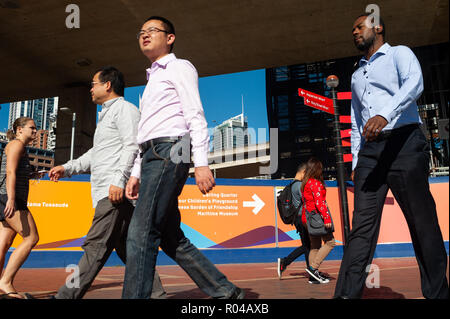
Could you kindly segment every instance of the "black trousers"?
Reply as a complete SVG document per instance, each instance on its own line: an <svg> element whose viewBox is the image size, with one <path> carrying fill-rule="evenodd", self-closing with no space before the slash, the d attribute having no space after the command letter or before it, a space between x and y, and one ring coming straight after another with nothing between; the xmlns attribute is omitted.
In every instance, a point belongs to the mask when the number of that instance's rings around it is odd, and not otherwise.
<svg viewBox="0 0 450 319"><path fill-rule="evenodd" d="M311 243L310 245L310 240L308 232L306 228L303 224L301 220L301 215L298 215L293 225L296 227L297 233L301 236L302 245L298 247L290 253L287 257L283 258L283 263L285 267L286 267L299 257L305 253L305 259L307 267L309 267L309 254Z"/></svg>
<svg viewBox="0 0 450 319"><path fill-rule="evenodd" d="M394 130L390 136L373 142L367 142L359 152L357 165L354 172L355 194L354 202L355 208L352 223L352 228L345 248L335 292L335 297L361 298L367 276L366 267L371 264L378 239L383 206L389 189L391 190L403 213L408 225L420 272L422 291L424 298L448 298L448 284L446 276L447 262L447 255L437 217L435 202L430 192L428 180L429 174L429 147L425 137L418 126L410 126ZM382 285L382 274L380 279Z"/></svg>

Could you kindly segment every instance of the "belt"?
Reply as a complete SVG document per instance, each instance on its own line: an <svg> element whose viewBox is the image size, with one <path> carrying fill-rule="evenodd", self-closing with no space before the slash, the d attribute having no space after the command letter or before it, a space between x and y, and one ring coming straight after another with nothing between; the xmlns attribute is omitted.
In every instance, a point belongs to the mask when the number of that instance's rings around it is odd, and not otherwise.
<svg viewBox="0 0 450 319"><path fill-rule="evenodd" d="M395 135L412 131L417 128L419 128L419 124L415 123L416 124L411 124L403 126L402 127L389 130L385 130L380 133L377 137L376 140L379 141L387 139L392 136Z"/></svg>
<svg viewBox="0 0 450 319"><path fill-rule="evenodd" d="M176 143L182 139L183 137L184 136L181 136L177 137L161 137L149 140L138 145L141 153L141 155L146 152L149 148L153 148L156 145L162 143Z"/></svg>

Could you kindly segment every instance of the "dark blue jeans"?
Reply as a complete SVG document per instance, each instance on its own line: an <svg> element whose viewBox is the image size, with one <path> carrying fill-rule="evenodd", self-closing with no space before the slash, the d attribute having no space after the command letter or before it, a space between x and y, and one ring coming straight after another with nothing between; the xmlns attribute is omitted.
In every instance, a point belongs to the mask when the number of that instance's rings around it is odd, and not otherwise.
<svg viewBox="0 0 450 319"><path fill-rule="evenodd" d="M122 298L133 299L147 299L151 296L154 273L159 247L170 257L182 267L202 291L214 298L227 298L234 293L236 287L185 237L183 232L180 228L181 217L178 207L178 199L188 175L189 163L175 163L170 158L171 147L178 147L172 143L159 143L148 149L144 154L142 159L140 188L138 201L128 230L127 247L127 260Z"/></svg>

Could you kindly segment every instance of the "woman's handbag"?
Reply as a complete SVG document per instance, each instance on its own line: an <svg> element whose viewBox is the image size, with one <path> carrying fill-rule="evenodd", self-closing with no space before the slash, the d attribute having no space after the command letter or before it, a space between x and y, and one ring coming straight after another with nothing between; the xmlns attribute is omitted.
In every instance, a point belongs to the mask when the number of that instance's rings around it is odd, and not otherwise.
<svg viewBox="0 0 450 319"><path fill-rule="evenodd" d="M334 223L332 219L331 214L327 205L328 212L331 220L332 226L331 228L326 228L324 224L324 222L321 215L320 215L316 209L311 212L308 211L305 206L305 215L307 223L307 229L309 234L313 236L323 236L330 233L334 232Z"/></svg>

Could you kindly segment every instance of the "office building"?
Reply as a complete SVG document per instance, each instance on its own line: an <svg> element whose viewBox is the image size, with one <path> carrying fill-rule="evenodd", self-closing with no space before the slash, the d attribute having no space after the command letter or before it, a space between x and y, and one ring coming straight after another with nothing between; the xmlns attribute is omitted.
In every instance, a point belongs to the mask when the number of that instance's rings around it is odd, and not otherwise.
<svg viewBox="0 0 450 319"><path fill-rule="evenodd" d="M35 121L37 130L37 139L32 143L33 147L51 150L55 150L55 144L56 138L54 130L58 108L58 97L54 97L50 98L46 98L15 102L10 103L8 129L12 128L14 121L18 118L24 116L32 118Z"/></svg>
<svg viewBox="0 0 450 319"><path fill-rule="evenodd" d="M213 144L212 142L213 151L218 151L230 149L247 146L249 144L248 123L243 113L225 121L221 124L213 128Z"/></svg>
<svg viewBox="0 0 450 319"><path fill-rule="evenodd" d="M44 149L48 149L48 147L47 147L49 131L45 130L38 130L36 134L36 139L32 142L31 146L35 148Z"/></svg>
<svg viewBox="0 0 450 319"><path fill-rule="evenodd" d="M44 98L40 99L23 101L15 102L10 103L9 118L8 124L8 128L12 128L14 121L18 118L24 116L32 118L35 122L38 130L49 130L51 125L50 121L51 115L56 116L58 108L58 97L53 97L51 98Z"/></svg>

